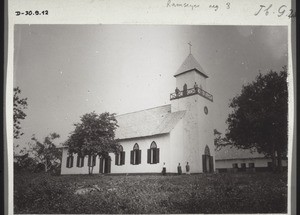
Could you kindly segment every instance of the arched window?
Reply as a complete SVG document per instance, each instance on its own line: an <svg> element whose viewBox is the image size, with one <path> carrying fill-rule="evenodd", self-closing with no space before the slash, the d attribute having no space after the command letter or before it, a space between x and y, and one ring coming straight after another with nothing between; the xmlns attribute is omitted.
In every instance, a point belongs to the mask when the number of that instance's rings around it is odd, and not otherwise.
<svg viewBox="0 0 300 215"><path fill-rule="evenodd" d="M136 142L133 148L133 150L139 150L139 146Z"/></svg>
<svg viewBox="0 0 300 215"><path fill-rule="evenodd" d="M206 145L204 153L206 155L210 155L210 150L208 146Z"/></svg>
<svg viewBox="0 0 300 215"><path fill-rule="evenodd" d="M139 146L136 142L135 144L132 151L131 152L131 160L130 158L131 164L136 165L140 164L141 162L141 150L139 150Z"/></svg>
<svg viewBox="0 0 300 215"><path fill-rule="evenodd" d="M77 165L76 166L81 168L82 167L84 166L84 156L83 156L79 154L78 153L77 160Z"/></svg>
<svg viewBox="0 0 300 215"><path fill-rule="evenodd" d="M123 148L120 144L119 148L119 152L115 154L115 165L119 165L118 166L126 164L125 163L125 151L124 153Z"/></svg>
<svg viewBox="0 0 300 215"><path fill-rule="evenodd" d="M72 168L73 166L73 154L69 154L68 158L67 156L67 160L66 167L68 168Z"/></svg>
<svg viewBox="0 0 300 215"><path fill-rule="evenodd" d="M96 155L89 155L88 158L88 166L91 167L95 166L96 164Z"/></svg>
<svg viewBox="0 0 300 215"><path fill-rule="evenodd" d="M147 163L154 164L159 163L159 148L157 148L157 145L155 141L153 141L150 146L150 149L147 150Z"/></svg>
<svg viewBox="0 0 300 215"><path fill-rule="evenodd" d="M153 148L157 148L157 145L155 141L153 141L150 146L151 150Z"/></svg>

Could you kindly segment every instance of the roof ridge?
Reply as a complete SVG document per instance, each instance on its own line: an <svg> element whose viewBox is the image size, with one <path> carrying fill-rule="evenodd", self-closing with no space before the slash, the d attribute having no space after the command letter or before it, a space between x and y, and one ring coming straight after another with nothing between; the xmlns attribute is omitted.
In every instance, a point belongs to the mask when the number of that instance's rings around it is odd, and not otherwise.
<svg viewBox="0 0 300 215"><path fill-rule="evenodd" d="M125 115L135 113L144 111L153 109L166 106L170 106L172 104L165 104L167 105L163 105L149 108L135 111L122 114L116 115L116 117Z"/></svg>

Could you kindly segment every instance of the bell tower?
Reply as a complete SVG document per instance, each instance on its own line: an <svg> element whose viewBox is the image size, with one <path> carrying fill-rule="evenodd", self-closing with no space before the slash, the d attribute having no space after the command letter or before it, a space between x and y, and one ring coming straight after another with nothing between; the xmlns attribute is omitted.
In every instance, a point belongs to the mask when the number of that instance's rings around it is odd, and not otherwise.
<svg viewBox="0 0 300 215"><path fill-rule="evenodd" d="M207 92L207 82L208 76L194 57L191 52L191 43L190 46L190 53L175 74L176 82L176 87L173 93L170 94L171 106L171 112L182 111L186 111L185 115L183 119L183 130L180 141L183 146L182 155L183 162L189 162L192 173L207 172L214 172L214 140L212 115L213 96Z"/></svg>

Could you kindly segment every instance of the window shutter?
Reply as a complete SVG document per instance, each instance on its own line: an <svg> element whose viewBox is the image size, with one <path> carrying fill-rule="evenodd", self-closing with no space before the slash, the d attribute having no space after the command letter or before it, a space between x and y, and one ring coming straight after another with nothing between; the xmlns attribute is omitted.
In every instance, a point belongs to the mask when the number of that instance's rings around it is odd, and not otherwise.
<svg viewBox="0 0 300 215"><path fill-rule="evenodd" d="M72 168L73 165L72 156L70 156L69 164L69 168Z"/></svg>
<svg viewBox="0 0 300 215"><path fill-rule="evenodd" d="M91 155L89 155L88 158L88 166L91 166Z"/></svg>
<svg viewBox="0 0 300 215"><path fill-rule="evenodd" d="M108 158L104 158L103 161L104 159L104 173L108 173L108 166L109 162L108 164Z"/></svg>
<svg viewBox="0 0 300 215"><path fill-rule="evenodd" d="M78 154L77 158L77 162L76 166L79 167L80 167L80 156Z"/></svg>
<svg viewBox="0 0 300 215"><path fill-rule="evenodd" d="M155 151L155 163L159 163L159 150L160 152L159 148L156 148Z"/></svg>
<svg viewBox="0 0 300 215"><path fill-rule="evenodd" d="M119 155L121 154L117 153L115 155L115 165L118 165L119 163Z"/></svg>
<svg viewBox="0 0 300 215"><path fill-rule="evenodd" d="M70 168L74 167L73 166L73 155L72 155L70 160L71 160Z"/></svg>
<svg viewBox="0 0 300 215"><path fill-rule="evenodd" d="M84 162L85 156L82 156L81 159L81 167L83 167L84 166Z"/></svg>
<svg viewBox="0 0 300 215"><path fill-rule="evenodd" d="M141 150L137 150L137 164L140 164L141 162Z"/></svg>
<svg viewBox="0 0 300 215"><path fill-rule="evenodd" d="M73 157L69 156L69 160L68 167L71 168L72 166L72 158Z"/></svg>
<svg viewBox="0 0 300 215"><path fill-rule="evenodd" d="M110 156L108 159L107 157L108 168L107 169L107 173L110 173L111 171L111 161Z"/></svg>
<svg viewBox="0 0 300 215"><path fill-rule="evenodd" d="M101 155L100 160L100 173L103 173L103 157Z"/></svg>
<svg viewBox="0 0 300 215"><path fill-rule="evenodd" d="M132 164L134 164L134 159L133 161L134 157L134 151L132 149L131 153L130 162Z"/></svg>
<svg viewBox="0 0 300 215"><path fill-rule="evenodd" d="M92 158L92 166L95 166L96 162L96 156L95 154Z"/></svg>
<svg viewBox="0 0 300 215"><path fill-rule="evenodd" d="M70 167L69 162L70 164L70 156L67 157L66 167L69 168Z"/></svg>
<svg viewBox="0 0 300 215"><path fill-rule="evenodd" d="M151 149L147 149L147 163L151 163Z"/></svg>
<svg viewBox="0 0 300 215"><path fill-rule="evenodd" d="M213 160L213 156L209 156L209 161L210 161L209 165L210 169L210 172L213 172L214 168Z"/></svg>
<svg viewBox="0 0 300 215"><path fill-rule="evenodd" d="M156 162L156 148L152 148L151 151L152 149L152 164L155 164Z"/></svg>
<svg viewBox="0 0 300 215"><path fill-rule="evenodd" d="M125 151L122 151L121 154L121 165L124 165L125 163Z"/></svg>
<svg viewBox="0 0 300 215"><path fill-rule="evenodd" d="M206 173L207 172L206 159L206 155L202 155L202 160L203 168L203 172Z"/></svg>

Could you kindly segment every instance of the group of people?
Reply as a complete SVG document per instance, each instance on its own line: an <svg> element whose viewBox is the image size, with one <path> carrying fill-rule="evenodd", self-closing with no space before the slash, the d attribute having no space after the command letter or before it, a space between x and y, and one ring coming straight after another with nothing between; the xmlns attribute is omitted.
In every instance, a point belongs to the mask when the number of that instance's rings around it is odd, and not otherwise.
<svg viewBox="0 0 300 215"><path fill-rule="evenodd" d="M183 95L187 95L187 84L184 84L183 89ZM197 90L198 88L202 89L202 88L201 84L199 88L198 86L198 85L195 81L194 88L197 93ZM175 92L176 96L179 96L180 90L179 91L178 87L176 87Z"/></svg>
<svg viewBox="0 0 300 215"><path fill-rule="evenodd" d="M185 167L186 169L186 174L189 175L190 175L190 166L188 161ZM177 167L177 171L178 175L181 175L182 173L182 169L180 163L179 163ZM164 161L163 165L162 174L165 175L166 175L166 165Z"/></svg>

